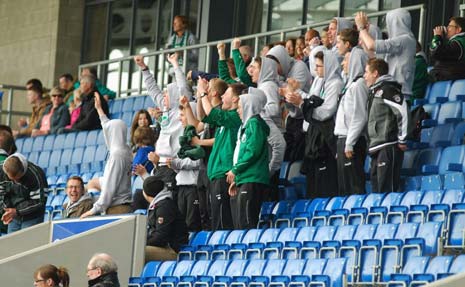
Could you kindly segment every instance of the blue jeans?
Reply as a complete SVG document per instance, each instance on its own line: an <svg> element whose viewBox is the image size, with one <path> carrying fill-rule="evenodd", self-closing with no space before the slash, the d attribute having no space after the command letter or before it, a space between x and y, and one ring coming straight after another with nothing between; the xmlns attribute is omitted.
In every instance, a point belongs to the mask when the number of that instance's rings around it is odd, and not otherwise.
<svg viewBox="0 0 465 287"><path fill-rule="evenodd" d="M43 222L43 216L40 217L27 220L24 220L20 217L15 217L8 225L8 231L7 233L9 234L22 229L38 224Z"/></svg>

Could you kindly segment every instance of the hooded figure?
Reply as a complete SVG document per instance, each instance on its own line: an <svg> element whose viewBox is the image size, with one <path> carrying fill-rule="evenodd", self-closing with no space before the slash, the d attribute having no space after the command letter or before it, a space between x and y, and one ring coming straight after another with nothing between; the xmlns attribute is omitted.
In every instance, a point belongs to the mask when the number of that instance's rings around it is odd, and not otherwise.
<svg viewBox="0 0 465 287"><path fill-rule="evenodd" d="M99 199L95 202L91 210L91 214L103 213L109 208L113 206L128 204L132 201L131 184L132 153L127 143L127 126L121 119L110 120L105 116L100 117L105 142L109 152L109 155L105 165L103 177L100 180L101 191Z"/></svg>
<svg viewBox="0 0 465 287"><path fill-rule="evenodd" d="M261 64L259 78L257 82L257 88L249 88L249 94L254 95L252 96L259 95L261 97L265 96L266 102L260 115L264 121L268 124L269 130L268 142L271 149L271 158L269 164L269 174L273 175L276 171L280 169L282 161L283 161L286 147L286 143L283 136L282 111L283 111L280 104L280 97L278 91L278 86L276 82L277 78L277 63L273 60L265 57L261 57Z"/></svg>
<svg viewBox="0 0 465 287"><path fill-rule="evenodd" d="M365 178L364 165L366 154L366 141L364 133L367 122L367 109L368 89L363 78L366 64L368 60L368 56L360 47L354 47L350 53L349 64L349 72L345 92L341 98L337 112L334 133L338 138L337 145L338 181L339 195L363 194L365 190ZM352 157L348 158L346 152L353 152Z"/></svg>
<svg viewBox="0 0 465 287"><path fill-rule="evenodd" d="M282 75L285 82L288 78L292 78L298 81L300 84L301 89L305 92L309 91L311 85L312 79L310 72L303 61L294 59L290 57L287 51L282 45L277 45L268 51L267 55L270 55L276 58L281 66Z"/></svg>
<svg viewBox="0 0 465 287"><path fill-rule="evenodd" d="M337 190L336 171L336 163L335 159L336 151L336 139L334 135L334 118L337 107L338 98L342 90L343 86L338 62L336 52L327 50L323 51L324 81L319 97L313 94L309 99L305 100L302 109L305 118L310 124L306 136L306 142L305 155L302 170L307 176L308 187L307 191L309 198L321 197L335 195Z"/></svg>
<svg viewBox="0 0 465 287"><path fill-rule="evenodd" d="M254 94L246 94L240 96L240 109L242 109L242 125L238 132L238 138L234 153L233 162L233 166L231 172L235 175L234 182L238 189L236 198L232 200L232 208L233 221L235 229L248 229L256 227L260 210L261 204L264 198L268 196L267 187L269 181L267 140L270 130L266 122L259 116L266 103L266 96L262 93L256 93Z"/></svg>
<svg viewBox="0 0 465 287"><path fill-rule="evenodd" d="M412 88L414 77L416 46L416 39L411 30L411 17L409 12L401 7L388 12L386 16L386 23L389 36L388 40L375 40L375 50L376 54L380 53L385 55L385 60L389 65L389 73L398 83L402 85L402 93L405 95L412 95Z"/></svg>
<svg viewBox="0 0 465 287"><path fill-rule="evenodd" d="M338 51L336 45L337 37L336 37L339 33L340 32L345 29L353 29L354 27L354 23L346 18L338 17L333 18L335 19L337 23L336 36L334 37L334 41L332 44L332 46L331 51L336 52L337 58L339 63L341 63L343 58L343 56L342 56L337 53Z"/></svg>

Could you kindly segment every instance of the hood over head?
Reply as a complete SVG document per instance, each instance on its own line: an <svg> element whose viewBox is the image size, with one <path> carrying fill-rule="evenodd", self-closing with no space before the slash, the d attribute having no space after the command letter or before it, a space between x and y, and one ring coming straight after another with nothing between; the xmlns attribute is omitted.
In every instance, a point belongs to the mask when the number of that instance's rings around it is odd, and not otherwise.
<svg viewBox="0 0 465 287"><path fill-rule="evenodd" d="M265 82L270 81L277 82L278 76L278 71L277 73L278 67L276 61L273 60L265 57L261 57L261 66L258 80L257 85L259 85Z"/></svg>
<svg viewBox="0 0 465 287"><path fill-rule="evenodd" d="M353 29L354 24L352 21L342 17L337 17L333 18L336 19L337 23L337 33L338 33L345 29Z"/></svg>
<svg viewBox="0 0 465 287"><path fill-rule="evenodd" d="M381 76L376 80L374 85L372 87L378 86L377 85L378 83L383 82L395 82L395 80L391 75L387 74L382 76Z"/></svg>
<svg viewBox="0 0 465 287"><path fill-rule="evenodd" d="M324 75L325 83L326 83L335 78L341 79L341 74L340 65L338 59L338 53L330 50L325 50L323 51L324 55Z"/></svg>
<svg viewBox="0 0 465 287"><path fill-rule="evenodd" d="M395 37L406 34L410 34L413 38L414 37L411 31L411 17L410 13L406 10L402 8L400 8L389 11L386 16L386 24L388 33L390 38Z"/></svg>
<svg viewBox="0 0 465 287"><path fill-rule="evenodd" d="M379 27L375 25L371 24L370 23L368 31L371 37L376 40L382 39L382 33Z"/></svg>
<svg viewBox="0 0 465 287"><path fill-rule="evenodd" d="M294 62L294 59L290 57L285 47L284 47L280 45L277 45L268 51L267 55L271 55L275 57L280 62L283 74L283 76L287 78L287 76Z"/></svg>
<svg viewBox="0 0 465 287"><path fill-rule="evenodd" d="M311 74L314 77L312 78L318 77L315 70L316 70L315 57L316 53L327 50L323 45L321 45L314 47L311 51L309 57L309 67Z"/></svg>
<svg viewBox="0 0 465 287"><path fill-rule="evenodd" d="M181 92L179 86L174 82L167 85L167 90L170 103L170 104L169 108L172 109L179 106L179 100L181 96Z"/></svg>
<svg viewBox="0 0 465 287"><path fill-rule="evenodd" d="M14 153L6 158L5 161L9 159L9 158L16 157L20 162L23 168L24 172L22 175L22 176L27 172L28 166L28 161L26 157L23 154L19 153Z"/></svg>
<svg viewBox="0 0 465 287"><path fill-rule="evenodd" d="M368 60L368 56L364 50L357 46L358 47L354 47L351 51L349 62L349 69L347 85L353 82L357 77L363 77L365 71L365 67Z"/></svg>
<svg viewBox="0 0 465 287"><path fill-rule="evenodd" d="M249 119L255 115L260 114L266 105L267 99L265 94L262 90L258 89L249 89L249 93L240 96L241 103L242 109L242 121L244 125L246 124Z"/></svg>
<svg viewBox="0 0 465 287"><path fill-rule="evenodd" d="M118 150L129 150L129 146L127 144L127 127L124 121L120 119L114 119L108 121L104 123L102 127L105 141L109 151L111 153Z"/></svg>

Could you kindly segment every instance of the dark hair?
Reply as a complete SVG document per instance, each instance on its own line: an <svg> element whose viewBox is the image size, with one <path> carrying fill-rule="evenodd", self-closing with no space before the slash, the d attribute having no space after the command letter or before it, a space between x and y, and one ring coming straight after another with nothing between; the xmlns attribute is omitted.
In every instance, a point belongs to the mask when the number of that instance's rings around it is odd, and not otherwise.
<svg viewBox="0 0 465 287"><path fill-rule="evenodd" d="M262 61L261 57L254 57L252 61L258 63L261 68L262 62ZM267 55L266 57L271 58L269 57L267 56L271 56L272 55Z"/></svg>
<svg viewBox="0 0 465 287"><path fill-rule="evenodd" d="M315 37L320 37L320 35L318 31L314 29L310 28L311 29L307 30L305 34L309 33L311 34L310 37L311 39Z"/></svg>
<svg viewBox="0 0 465 287"><path fill-rule="evenodd" d="M323 51L320 51L316 53L314 57L315 59L319 59L324 62L324 55Z"/></svg>
<svg viewBox="0 0 465 287"><path fill-rule="evenodd" d="M422 49L422 47L419 41L417 41L416 44L416 51L417 53L421 51Z"/></svg>
<svg viewBox="0 0 465 287"><path fill-rule="evenodd" d="M450 21L454 21L462 30L462 33L465 28L465 18L463 17L452 17L448 20Z"/></svg>
<svg viewBox="0 0 465 287"><path fill-rule="evenodd" d="M32 79L31 79L26 82L26 86L30 86L28 85L32 86L27 89L31 89L40 90L42 94L43 88L43 86L40 80L35 78L34 78Z"/></svg>
<svg viewBox="0 0 465 287"><path fill-rule="evenodd" d="M248 88L247 86L241 83L236 83L229 85L234 95L238 97L239 96L242 94L242 91Z"/></svg>
<svg viewBox="0 0 465 287"><path fill-rule="evenodd" d="M351 48L356 46L358 45L359 37L359 32L353 29L349 29L344 29L338 33L338 34L340 38L343 42L349 42Z"/></svg>
<svg viewBox="0 0 465 287"><path fill-rule="evenodd" d="M328 32L329 31L329 27L327 27L329 26L325 27L321 30L324 32Z"/></svg>
<svg viewBox="0 0 465 287"><path fill-rule="evenodd" d="M141 126L143 127L138 127L135 131L133 136L133 140L135 144L140 144L148 146L154 146L155 144L155 135L152 129L149 127Z"/></svg>
<svg viewBox="0 0 465 287"><path fill-rule="evenodd" d="M72 75L68 73L64 73L66 74L62 74L59 78L59 79L64 78L67 80L72 82L73 80L74 82L74 79Z"/></svg>
<svg viewBox="0 0 465 287"><path fill-rule="evenodd" d="M10 156L4 161L3 168L5 172L7 172L14 177L21 175L21 177L24 176L24 175L26 171L20 159L16 156Z"/></svg>
<svg viewBox="0 0 465 287"><path fill-rule="evenodd" d="M388 64L383 59L373 58L367 62L367 66L368 66L370 71L372 72L376 70L378 72L379 76L382 76L388 74L389 67Z"/></svg>
<svg viewBox="0 0 465 287"><path fill-rule="evenodd" d="M285 47L286 41L275 41L277 42L273 42L272 45L275 46L280 45L284 47Z"/></svg>
<svg viewBox="0 0 465 287"><path fill-rule="evenodd" d="M173 20L177 18L178 19L180 20L182 24L184 29L188 29L189 25L189 20L187 16L181 15L177 15L175 16L174 16Z"/></svg>
<svg viewBox="0 0 465 287"><path fill-rule="evenodd" d="M11 154L15 152L14 149L16 149L14 137L13 137L12 133L5 129L6 130L0 130L0 148L7 152L9 154Z"/></svg>
<svg viewBox="0 0 465 287"><path fill-rule="evenodd" d="M6 131L10 133L11 134L13 134L11 127L7 125L1 124L0 125L0 131Z"/></svg>
<svg viewBox="0 0 465 287"><path fill-rule="evenodd" d="M79 181L82 188L84 191L84 184L83 179L79 176L73 175L75 176L72 176L67 179L67 183L71 180L77 180Z"/></svg>
<svg viewBox="0 0 465 287"><path fill-rule="evenodd" d="M50 264L46 264L38 268L34 273L34 279L38 279L37 278L39 274L42 279L46 280L50 279L54 282L55 286L69 287L70 279L68 272L66 268L62 267L57 268L56 266Z"/></svg>
<svg viewBox="0 0 465 287"><path fill-rule="evenodd" d="M136 130L138 127L138 122L140 114L145 114L146 117L148 121L149 125L152 125L153 123L152 119L150 115L147 110L143 109L140 109L136 114L133 119L133 121L131 125L131 130L130 134L131 144L134 145L135 145L134 139L134 134Z"/></svg>

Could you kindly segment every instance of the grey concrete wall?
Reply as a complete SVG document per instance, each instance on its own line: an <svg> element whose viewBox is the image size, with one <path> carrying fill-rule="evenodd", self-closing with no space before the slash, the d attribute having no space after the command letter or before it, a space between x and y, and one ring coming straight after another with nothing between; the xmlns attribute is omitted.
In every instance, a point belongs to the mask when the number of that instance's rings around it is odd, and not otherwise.
<svg viewBox="0 0 465 287"><path fill-rule="evenodd" d="M44 86L50 88L58 83L58 76L66 72L77 73L79 63L84 16L84 1L80 0L0 0L0 34L2 38L0 42L0 84L23 85L31 78L37 78L41 80ZM13 101L13 109L19 111L30 111L31 107L27 103L24 92L17 92ZM7 106L7 99L4 95L2 104L4 110ZM12 119L12 127L16 126L18 115Z"/></svg>
<svg viewBox="0 0 465 287"><path fill-rule="evenodd" d="M12 234L0 237L0 259L2 259L18 254L43 245L50 243L50 222L44 222L44 223L36 225L24 230L21 230ZM19 241L22 244L18 244Z"/></svg>

